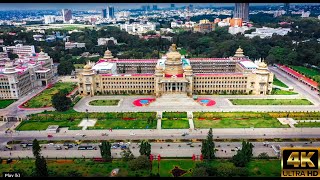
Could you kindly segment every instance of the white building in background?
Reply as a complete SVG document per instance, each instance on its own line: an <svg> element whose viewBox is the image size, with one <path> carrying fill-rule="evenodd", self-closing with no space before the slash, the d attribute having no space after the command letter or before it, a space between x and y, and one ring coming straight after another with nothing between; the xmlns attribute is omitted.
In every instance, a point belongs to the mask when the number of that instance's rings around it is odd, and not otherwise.
<svg viewBox="0 0 320 180"><path fill-rule="evenodd" d="M117 13L116 12L116 16L115 14L116 18L126 18L130 17L130 14L132 14L128 11L122 11Z"/></svg>
<svg viewBox="0 0 320 180"><path fill-rule="evenodd" d="M289 34L287 33L292 31L291 30L290 28L274 28L265 27L261 28L256 28L256 31L251 33L252 34L246 34L243 36L247 37L252 38L256 36L259 36L261 38L272 37L273 34L279 35L283 36Z"/></svg>
<svg viewBox="0 0 320 180"><path fill-rule="evenodd" d="M309 17L311 13L310 12L310 11L305 12L303 11L301 15L302 19L303 18Z"/></svg>
<svg viewBox="0 0 320 180"><path fill-rule="evenodd" d="M239 33L244 34L245 31L249 30L249 27L248 26L244 26L240 27L236 26L237 27L229 27L228 31L229 33L234 35L235 34Z"/></svg>
<svg viewBox="0 0 320 180"><path fill-rule="evenodd" d="M120 27L121 30L124 30L130 34L140 34L145 33L149 31L155 31L156 29L156 24L149 22L145 23L147 24L134 23L130 24L121 24Z"/></svg>
<svg viewBox="0 0 320 180"><path fill-rule="evenodd" d="M50 24L55 23L56 19L56 16L50 15L45 15L44 18L44 23L46 24Z"/></svg>
<svg viewBox="0 0 320 180"><path fill-rule="evenodd" d="M103 45L107 45L108 41L114 41L112 42L116 45L118 43L116 39L113 37L109 37L111 38L99 38L98 40L98 44L99 46Z"/></svg>
<svg viewBox="0 0 320 180"><path fill-rule="evenodd" d="M81 48L85 48L85 43L71 42L65 42L65 49Z"/></svg>
<svg viewBox="0 0 320 180"><path fill-rule="evenodd" d="M35 49L33 45L29 46L29 45L18 44L14 46L7 46L3 47L3 51L7 53L10 52L14 53L12 54L17 54L19 57L29 55L31 53L35 53Z"/></svg>

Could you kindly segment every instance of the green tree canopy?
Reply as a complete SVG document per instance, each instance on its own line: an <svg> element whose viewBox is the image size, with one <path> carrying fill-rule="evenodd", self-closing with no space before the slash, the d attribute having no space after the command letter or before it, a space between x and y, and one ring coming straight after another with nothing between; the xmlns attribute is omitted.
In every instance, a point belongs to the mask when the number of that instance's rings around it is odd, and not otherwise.
<svg viewBox="0 0 320 180"><path fill-rule="evenodd" d="M52 104L54 108L58 111L64 111L68 110L71 106L72 102L70 98L65 96L67 95L64 93L66 92L60 91L59 92L53 95L52 100Z"/></svg>
<svg viewBox="0 0 320 180"><path fill-rule="evenodd" d="M203 158L207 160L213 160L215 157L215 145L213 141L213 138L212 129L211 127L208 133L207 137L208 138L202 141L201 152L203 154Z"/></svg>

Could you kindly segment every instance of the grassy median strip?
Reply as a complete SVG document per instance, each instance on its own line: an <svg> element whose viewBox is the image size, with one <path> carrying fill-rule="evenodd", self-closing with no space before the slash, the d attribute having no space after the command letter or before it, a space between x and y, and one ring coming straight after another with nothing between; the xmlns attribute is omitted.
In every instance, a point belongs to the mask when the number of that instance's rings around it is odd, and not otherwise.
<svg viewBox="0 0 320 180"><path fill-rule="evenodd" d="M12 99L8 100L0 100L0 109L3 109L7 107L14 102L16 101L14 100L10 100Z"/></svg>
<svg viewBox="0 0 320 180"><path fill-rule="evenodd" d="M313 105L311 102L306 99L229 99L232 103L234 105Z"/></svg>
<svg viewBox="0 0 320 180"><path fill-rule="evenodd" d="M111 129L109 128L116 129L155 129L156 127L157 121L155 120L153 120L153 122L148 123L148 121L143 119L122 120L112 119L109 119L105 120L98 120L95 125L94 127L90 127L88 128L89 130L94 129Z"/></svg>
<svg viewBox="0 0 320 180"><path fill-rule="evenodd" d="M89 105L96 106L117 106L120 100L116 99L118 100L94 100L89 102Z"/></svg>

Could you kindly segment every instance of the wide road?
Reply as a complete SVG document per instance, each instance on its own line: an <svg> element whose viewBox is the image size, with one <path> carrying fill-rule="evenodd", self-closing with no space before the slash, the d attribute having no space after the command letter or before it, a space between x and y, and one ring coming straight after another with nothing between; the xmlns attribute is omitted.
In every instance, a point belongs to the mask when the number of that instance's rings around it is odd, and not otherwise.
<svg viewBox="0 0 320 180"><path fill-rule="evenodd" d="M23 131L11 133L0 132L0 144L11 140L31 140L35 139L42 140L76 140L74 139L82 140L86 139L91 140L116 139L122 140L129 139L204 139L207 135L209 129L193 130L191 131L183 129L163 129L159 130L114 130L111 132L107 130L72 130L62 131L53 135L53 137L47 137L49 133L45 131ZM223 129L213 129L214 138L227 139L252 139L261 138L265 139L278 138L320 138L320 128L227 128ZM186 136L181 136L185 132L190 134ZM107 133L109 136L102 136L102 133ZM82 134L86 135L86 137L81 137Z"/></svg>
<svg viewBox="0 0 320 180"><path fill-rule="evenodd" d="M189 157L191 158L194 153L198 157L201 153L201 143L192 143L192 147L186 143L151 143L151 154L156 155L160 154L160 156L165 157ZM77 150L77 146L73 146L75 147L65 150L63 144L43 144L41 153L46 157L51 158L72 158L76 157L79 158L84 157L88 158L97 157L101 157L100 151L98 145L99 144L89 144L85 143L81 145L92 145L98 148L95 150ZM320 146L320 142L312 142L310 145L310 142L269 142L268 146L264 145L263 142L253 142L254 147L253 150L253 154L255 157L264 152L268 154L271 158L277 156L271 146L272 145L279 145L282 147L289 147L293 146L298 147L309 146L318 147ZM241 142L215 142L216 152L216 157L231 157L236 154L237 148L241 148ZM14 145L16 150L9 150L2 146L0 146L1 150L0 155L3 158L8 158L29 157L33 159L32 148L23 148L19 145ZM128 146L132 152L135 156L139 156L139 143L132 143ZM120 158L122 150L119 148L110 150L114 158ZM56 150L55 145L59 145L63 148L60 150Z"/></svg>

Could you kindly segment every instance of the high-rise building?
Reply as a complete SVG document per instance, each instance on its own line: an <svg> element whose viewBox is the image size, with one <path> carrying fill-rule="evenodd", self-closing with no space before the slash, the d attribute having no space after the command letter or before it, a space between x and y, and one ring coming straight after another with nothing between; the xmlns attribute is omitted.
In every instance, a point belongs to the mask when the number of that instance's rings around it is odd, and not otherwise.
<svg viewBox="0 0 320 180"><path fill-rule="evenodd" d="M101 17L103 18L107 18L107 9L102 9Z"/></svg>
<svg viewBox="0 0 320 180"><path fill-rule="evenodd" d="M62 9L62 13L63 21L64 23L68 23L72 18L72 11L68 9Z"/></svg>
<svg viewBox="0 0 320 180"><path fill-rule="evenodd" d="M46 24L50 24L55 22L56 16L50 15L45 15L44 18L44 23Z"/></svg>
<svg viewBox="0 0 320 180"><path fill-rule="evenodd" d="M153 10L158 10L158 9L157 5L153 5L153 9L152 7Z"/></svg>
<svg viewBox="0 0 320 180"><path fill-rule="evenodd" d="M249 3L235 3L235 6L233 18L241 18L243 21L248 22L249 20Z"/></svg>
<svg viewBox="0 0 320 180"><path fill-rule="evenodd" d="M115 16L114 7L112 6L108 6L107 11L107 18L110 19L114 18Z"/></svg>

